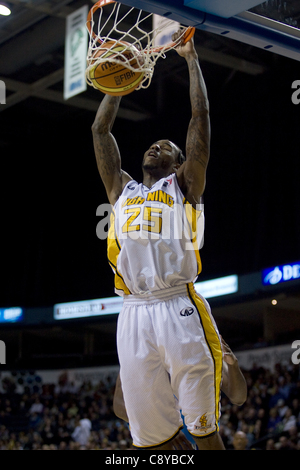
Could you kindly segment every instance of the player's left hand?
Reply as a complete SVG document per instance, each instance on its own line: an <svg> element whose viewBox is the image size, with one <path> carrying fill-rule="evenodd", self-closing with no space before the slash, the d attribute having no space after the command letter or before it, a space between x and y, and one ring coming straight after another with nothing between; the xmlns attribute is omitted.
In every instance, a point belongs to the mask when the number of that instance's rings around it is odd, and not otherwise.
<svg viewBox="0 0 300 470"><path fill-rule="evenodd" d="M188 42L184 44L184 43L179 44L176 48L177 53L181 56L184 57L188 56L190 54L196 54L196 51L194 45L194 38L192 37ZM172 35L172 40L175 42L182 34L182 30L178 30L177 32Z"/></svg>
<svg viewBox="0 0 300 470"><path fill-rule="evenodd" d="M221 344L223 353L223 357L225 362L230 365L232 365L237 362L237 358L236 357L232 351L229 346L224 340L222 336L221 337Z"/></svg>

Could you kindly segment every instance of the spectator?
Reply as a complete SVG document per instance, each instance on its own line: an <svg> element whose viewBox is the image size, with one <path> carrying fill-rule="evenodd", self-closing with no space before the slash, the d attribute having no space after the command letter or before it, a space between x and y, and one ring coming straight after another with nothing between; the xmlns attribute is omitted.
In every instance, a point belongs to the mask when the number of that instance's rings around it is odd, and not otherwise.
<svg viewBox="0 0 300 470"><path fill-rule="evenodd" d="M279 423L281 423L281 418L278 413L278 409L275 407L269 411L269 418L267 426L267 429L268 433L272 433L276 432L278 427Z"/></svg>
<svg viewBox="0 0 300 470"><path fill-rule="evenodd" d="M288 432L289 433L286 433L289 440L291 444L295 450L300 450L298 447L298 446L300 443L300 432L299 434L298 429L295 425L295 427L291 427Z"/></svg>
<svg viewBox="0 0 300 470"><path fill-rule="evenodd" d="M233 449L236 450L246 450L248 444L248 440L246 434L242 431L238 431L234 434L233 441Z"/></svg>
<svg viewBox="0 0 300 470"><path fill-rule="evenodd" d="M79 443L83 446L86 446L89 440L91 432L91 421L88 419L80 419L72 435L73 440Z"/></svg>
<svg viewBox="0 0 300 470"><path fill-rule="evenodd" d="M44 407L42 403L41 402L39 397L36 397L33 404L31 406L29 410L29 412L31 415L36 414L41 414L43 411Z"/></svg>
<svg viewBox="0 0 300 470"><path fill-rule="evenodd" d="M296 416L296 418L299 418L300 414L300 403L299 398L294 398L291 402L291 409L294 416ZM300 397L300 392L299 395Z"/></svg>
<svg viewBox="0 0 300 470"><path fill-rule="evenodd" d="M285 415L287 410L288 410L288 406L285 404L285 400L281 399L279 399L277 403L278 413L281 418L282 419L283 419Z"/></svg>
<svg viewBox="0 0 300 470"><path fill-rule="evenodd" d="M287 372L283 375L285 376L281 376L278 378L279 388L279 394L280 392L283 396L285 401L287 402L289 399L292 387L291 378L290 374Z"/></svg>
<svg viewBox="0 0 300 470"><path fill-rule="evenodd" d="M274 439L268 439L266 445L266 449L264 450L276 450L275 443Z"/></svg>
<svg viewBox="0 0 300 470"><path fill-rule="evenodd" d="M292 445L288 438L285 436L281 436L279 439L278 451L279 450L295 450Z"/></svg>
<svg viewBox="0 0 300 470"><path fill-rule="evenodd" d="M277 383L273 386L273 387L269 389L269 392L271 395L269 402L269 407L271 408L275 406L279 406L278 403L278 402L282 403L283 402L284 404L284 395L280 392L279 391L279 387Z"/></svg>
<svg viewBox="0 0 300 470"><path fill-rule="evenodd" d="M295 416L294 416L291 408L287 408L286 412L282 421L283 427L283 431L286 432L290 431L292 428L296 428L297 424L297 421Z"/></svg>

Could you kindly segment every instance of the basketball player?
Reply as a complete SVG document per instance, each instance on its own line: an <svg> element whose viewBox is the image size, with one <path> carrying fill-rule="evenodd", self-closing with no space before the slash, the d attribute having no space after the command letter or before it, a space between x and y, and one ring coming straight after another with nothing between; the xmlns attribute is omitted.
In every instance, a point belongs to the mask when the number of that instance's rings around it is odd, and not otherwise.
<svg viewBox="0 0 300 470"><path fill-rule="evenodd" d="M117 344L123 393L134 446L138 449L172 449L171 441L182 427L182 419L175 401L176 396L188 430L192 435L199 449L225 449L219 433L220 401L220 387L222 376L222 354L220 337L207 301L196 293L193 284L201 270L199 247L202 242L204 228L202 207L200 203L205 187L206 173L210 152L210 129L209 106L206 87L192 39L177 48L177 53L186 60L190 79L191 118L188 129L186 144L186 159L176 144L166 139L155 142L145 153L142 163L143 183L136 183L121 167L121 159L118 146L111 131L122 98L106 95L100 104L92 129L97 165L113 210L108 239L108 260L115 274L115 292L124 296L123 307L118 317Z"/></svg>
<svg viewBox="0 0 300 470"><path fill-rule="evenodd" d="M223 373L221 389L233 404L240 406L244 404L247 398L247 386L245 378L240 368L236 357L229 346L221 336L223 356ZM125 406L121 384L120 375L118 375L115 388L113 405L115 415L128 423L128 418ZM171 441L171 444L175 450L190 448L184 434L182 432L177 435L177 438Z"/></svg>

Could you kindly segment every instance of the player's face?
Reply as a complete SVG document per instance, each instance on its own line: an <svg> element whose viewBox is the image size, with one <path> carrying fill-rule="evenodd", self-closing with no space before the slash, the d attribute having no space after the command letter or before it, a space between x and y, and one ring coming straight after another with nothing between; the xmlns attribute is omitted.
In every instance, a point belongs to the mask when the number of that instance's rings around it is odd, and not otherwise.
<svg viewBox="0 0 300 470"><path fill-rule="evenodd" d="M175 144L168 140L161 140L156 142L145 152L143 162L143 169L147 171L148 170L153 170L158 169L166 171L167 174L173 173L175 169L178 165L178 155L180 150Z"/></svg>

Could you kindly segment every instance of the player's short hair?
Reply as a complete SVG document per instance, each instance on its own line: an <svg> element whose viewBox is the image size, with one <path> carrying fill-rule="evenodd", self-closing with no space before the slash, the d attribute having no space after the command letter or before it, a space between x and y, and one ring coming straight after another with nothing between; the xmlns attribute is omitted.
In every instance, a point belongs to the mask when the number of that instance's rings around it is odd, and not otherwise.
<svg viewBox="0 0 300 470"><path fill-rule="evenodd" d="M183 153L182 150L179 149L178 157L176 158L178 158L178 162L180 165L184 163L186 160L186 158Z"/></svg>

